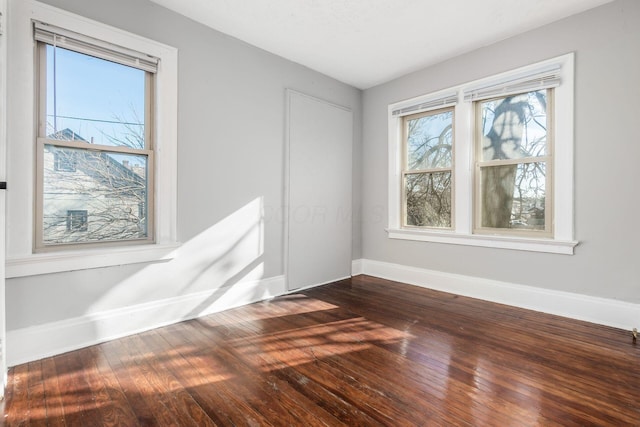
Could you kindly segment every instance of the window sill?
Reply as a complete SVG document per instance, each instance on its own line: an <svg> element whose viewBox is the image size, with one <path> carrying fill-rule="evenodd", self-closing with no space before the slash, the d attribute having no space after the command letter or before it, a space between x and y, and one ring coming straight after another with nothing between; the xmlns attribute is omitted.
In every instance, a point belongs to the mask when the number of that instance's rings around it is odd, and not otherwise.
<svg viewBox="0 0 640 427"><path fill-rule="evenodd" d="M167 261L174 257L175 251L180 245L175 243L167 244L154 244L116 248L66 251L62 252L32 254L21 257L6 259L6 278L14 278L97 268L141 263Z"/></svg>
<svg viewBox="0 0 640 427"><path fill-rule="evenodd" d="M494 248L550 253L570 255L574 255L574 247L579 243L576 241L564 241L549 239L535 239L531 238L462 234L453 232L439 231L407 230L405 229L387 229L388 237L394 239L398 239L441 243Z"/></svg>

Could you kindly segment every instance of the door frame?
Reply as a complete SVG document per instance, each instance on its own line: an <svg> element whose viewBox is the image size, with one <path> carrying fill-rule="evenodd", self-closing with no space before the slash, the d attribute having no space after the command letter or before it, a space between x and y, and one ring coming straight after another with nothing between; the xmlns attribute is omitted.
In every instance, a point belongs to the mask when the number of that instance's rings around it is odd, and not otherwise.
<svg viewBox="0 0 640 427"><path fill-rule="evenodd" d="M0 0L0 182L4 183L0 188L0 400L3 400L7 381L7 361L5 295L5 260L6 256L5 252L6 248L5 244L6 232L5 226L6 210L6 190L2 188L6 186L6 169L7 163L6 158L7 128L6 114L7 102L7 37L6 33L7 23L7 0Z"/></svg>
<svg viewBox="0 0 640 427"><path fill-rule="evenodd" d="M283 263L286 287L289 292L328 283L351 276L353 223L352 222L352 203L353 197L352 190L353 113L351 109L292 89L286 89L285 136L285 165L284 180L285 184L284 199L284 259ZM326 113L332 117L337 113L348 113L350 118L349 135L344 139L348 141L348 179L343 180L345 191L348 195L348 206L334 205L329 201L325 207L329 209L336 208L335 215L327 215L335 219L335 225L339 227L338 215L343 219L348 217L348 227L348 231L342 230L347 238L335 253L348 252L348 259L344 259L344 265L335 267L335 271L328 271L326 277L320 278L313 274L307 274L309 283L295 283L292 272L295 267L291 265L292 251L291 247L292 231L292 209L295 214L295 208L292 197L292 146L295 142L292 137L296 124L292 122L293 115L292 106L294 97L316 103L320 106L331 108ZM320 255L312 261L316 266L323 263ZM340 237L346 237L341 234L337 239L340 244ZM310 276L316 276L312 280ZM332 262L330 268L334 267ZM314 242L309 242L310 246Z"/></svg>

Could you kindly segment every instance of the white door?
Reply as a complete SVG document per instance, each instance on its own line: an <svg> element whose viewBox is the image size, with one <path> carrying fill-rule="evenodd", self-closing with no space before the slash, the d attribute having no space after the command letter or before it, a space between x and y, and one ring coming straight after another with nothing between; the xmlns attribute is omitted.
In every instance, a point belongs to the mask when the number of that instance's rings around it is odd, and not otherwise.
<svg viewBox="0 0 640 427"><path fill-rule="evenodd" d="M288 89L287 94L288 107L287 136L287 226L285 244L285 271L289 290L318 285L345 278L351 276L352 220L352 160L353 122L351 110Z"/></svg>

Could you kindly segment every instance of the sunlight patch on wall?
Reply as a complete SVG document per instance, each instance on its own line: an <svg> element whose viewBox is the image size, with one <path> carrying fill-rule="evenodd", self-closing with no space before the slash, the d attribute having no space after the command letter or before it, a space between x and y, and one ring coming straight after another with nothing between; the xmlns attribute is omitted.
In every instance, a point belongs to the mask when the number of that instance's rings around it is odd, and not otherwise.
<svg viewBox="0 0 640 427"><path fill-rule="evenodd" d="M98 301L87 310L87 314L155 301L177 298L193 294L202 294L207 297L195 305L193 299L189 299L189 304L176 308L180 313L169 313L175 316L196 315L195 311L202 312L222 298L234 287L249 282L255 283L263 278L264 272L263 256L264 252L264 216L263 197L258 197L236 211L183 244L168 262L149 265L116 285ZM233 301L226 300L225 304L233 305Z"/></svg>

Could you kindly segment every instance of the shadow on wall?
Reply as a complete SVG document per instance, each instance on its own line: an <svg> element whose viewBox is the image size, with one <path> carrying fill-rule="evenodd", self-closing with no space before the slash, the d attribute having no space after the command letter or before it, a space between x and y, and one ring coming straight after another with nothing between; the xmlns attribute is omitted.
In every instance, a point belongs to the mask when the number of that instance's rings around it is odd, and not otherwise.
<svg viewBox="0 0 640 427"><path fill-rule="evenodd" d="M98 301L88 308L86 313L100 313L118 311L126 312L128 307L137 324L160 324L190 318L241 305L269 297L267 289L260 285L264 272L264 214L263 197L258 197L185 243L171 255L169 261L150 265L117 284ZM158 309L163 309L158 319ZM144 318L146 313L154 318ZM105 336L100 330L97 336Z"/></svg>

